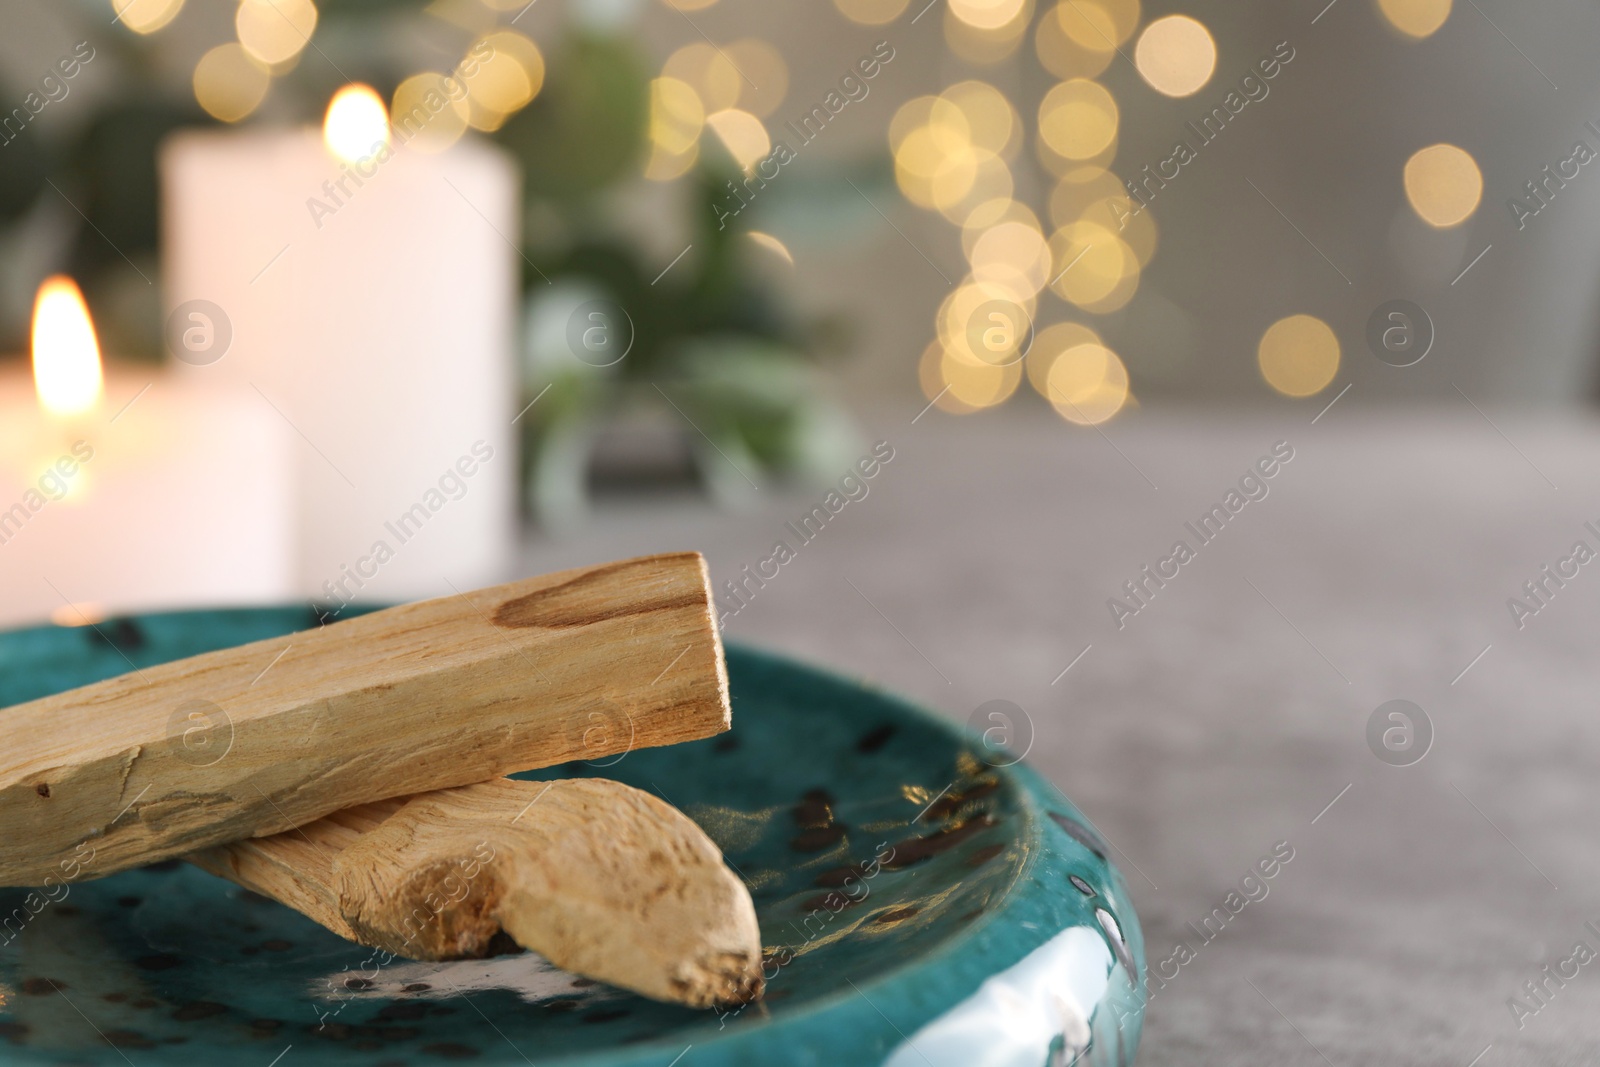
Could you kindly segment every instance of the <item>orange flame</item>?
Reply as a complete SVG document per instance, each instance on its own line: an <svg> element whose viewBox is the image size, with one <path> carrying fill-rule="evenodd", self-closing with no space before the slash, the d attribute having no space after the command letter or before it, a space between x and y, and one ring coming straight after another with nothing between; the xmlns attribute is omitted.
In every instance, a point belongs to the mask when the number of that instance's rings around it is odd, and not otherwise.
<svg viewBox="0 0 1600 1067"><path fill-rule="evenodd" d="M32 362L36 391L42 407L52 414L63 416L81 414L97 406L103 394L103 376L99 347L86 304L76 283L69 277L58 275L46 279L37 293L32 322Z"/></svg>

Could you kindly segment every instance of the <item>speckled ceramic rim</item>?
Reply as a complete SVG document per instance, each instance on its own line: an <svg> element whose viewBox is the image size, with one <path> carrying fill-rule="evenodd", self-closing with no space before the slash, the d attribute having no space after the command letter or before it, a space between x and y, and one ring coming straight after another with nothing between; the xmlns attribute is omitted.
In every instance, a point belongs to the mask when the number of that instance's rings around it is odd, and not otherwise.
<svg viewBox="0 0 1600 1067"><path fill-rule="evenodd" d="M1107 996L1091 1021L1096 1047L1076 1060L1074 1067L1133 1064L1142 1027L1142 995L1145 971L1142 933L1124 877L1111 860L1106 840L1059 790L1023 763L993 770L1010 779L1023 801L1028 823L1022 836L1031 853L1002 902L920 958L886 972L859 990L849 989L832 998L815 1000L750 1033L779 1030L760 1043L785 1047L815 1032L866 1022L862 1010L923 1024L976 990L986 979L1016 962L1067 925L1055 918L1059 903L1080 904L1083 898L1070 881L1074 874L1097 888L1121 929L1127 955L1112 976ZM857 699L870 699L893 717L914 720L949 738L953 747L985 751L978 733L867 680L859 680L786 656L729 641L726 651L736 678L743 662L809 675ZM585 1067L632 1067L657 1062L653 1056L596 1054L570 1060ZM878 1029L886 1032L893 1050L913 1028L877 1018ZM945 1002L939 1010L913 1015L917 1003L927 1004L935 987ZM784 1062L761 1050L762 1063ZM817 1056L816 1063L852 1062ZM903 1004L906 1013L896 1016L891 1008ZM729 1038L743 1045L743 1033ZM1127 963L1137 972L1130 981ZM848 1025L840 1015L854 1016Z"/></svg>

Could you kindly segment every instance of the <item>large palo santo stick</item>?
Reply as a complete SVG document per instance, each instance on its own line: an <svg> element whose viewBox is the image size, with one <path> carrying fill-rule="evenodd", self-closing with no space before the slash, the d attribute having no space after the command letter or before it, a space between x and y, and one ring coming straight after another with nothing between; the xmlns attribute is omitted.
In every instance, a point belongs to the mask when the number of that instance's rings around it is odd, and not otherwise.
<svg viewBox="0 0 1600 1067"><path fill-rule="evenodd" d="M704 737L729 728L726 674L703 559L685 552L580 569L387 610L302 633L152 667L0 712L0 885L40 885L50 878L98 876L241 838L273 834L361 803L494 779L506 773Z"/></svg>
<svg viewBox="0 0 1600 1067"><path fill-rule="evenodd" d="M718 847L685 815L647 793L610 780L534 782L502 780L379 802L340 812L283 834L214 847L187 857L199 867L287 904L348 939L406 958L432 960L484 956L501 932L563 968L659 999L700 1007L744 1001L759 993L762 983L760 935L748 890L723 863Z"/></svg>

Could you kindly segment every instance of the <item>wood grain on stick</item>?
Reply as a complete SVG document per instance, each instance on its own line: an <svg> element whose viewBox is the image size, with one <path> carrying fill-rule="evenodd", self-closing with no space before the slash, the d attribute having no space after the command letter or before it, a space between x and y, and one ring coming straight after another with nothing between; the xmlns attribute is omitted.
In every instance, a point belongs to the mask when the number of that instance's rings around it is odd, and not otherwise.
<svg viewBox="0 0 1600 1067"><path fill-rule="evenodd" d="M309 631L156 666L0 711L0 885L37 885L65 870L80 843L92 842L95 859L83 876L96 877L234 840L274 834L362 803L495 779L511 772L707 737L730 725L726 675L704 560L683 552L584 568L390 609Z"/></svg>
<svg viewBox="0 0 1600 1067"><path fill-rule="evenodd" d="M749 1000L762 986L760 934L748 890L724 864L717 846L685 814L645 792L605 779L540 782L502 780L370 804L335 814L287 833L214 847L187 858L206 870L288 905L350 940L409 959L440 960L488 956L503 934L567 970L660 999L701 1007Z"/></svg>

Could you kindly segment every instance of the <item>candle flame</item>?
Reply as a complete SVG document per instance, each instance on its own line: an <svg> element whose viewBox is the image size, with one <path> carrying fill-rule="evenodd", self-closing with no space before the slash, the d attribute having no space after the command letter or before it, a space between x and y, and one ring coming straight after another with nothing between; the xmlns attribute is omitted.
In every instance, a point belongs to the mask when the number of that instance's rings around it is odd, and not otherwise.
<svg viewBox="0 0 1600 1067"><path fill-rule="evenodd" d="M87 307L76 283L69 277L58 275L46 279L37 293L32 322L32 357L35 386L42 407L52 414L66 416L87 412L98 404L103 392L103 378L99 348Z"/></svg>
<svg viewBox="0 0 1600 1067"><path fill-rule="evenodd" d="M361 84L349 84L337 91L330 101L324 124L324 139L329 150L338 158L352 164L375 154L389 143L389 124L387 111L382 99L371 87Z"/></svg>

